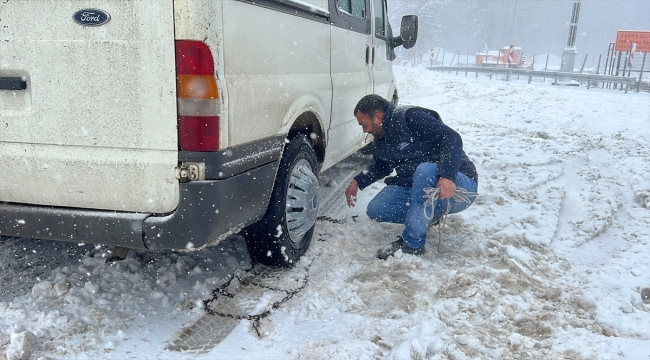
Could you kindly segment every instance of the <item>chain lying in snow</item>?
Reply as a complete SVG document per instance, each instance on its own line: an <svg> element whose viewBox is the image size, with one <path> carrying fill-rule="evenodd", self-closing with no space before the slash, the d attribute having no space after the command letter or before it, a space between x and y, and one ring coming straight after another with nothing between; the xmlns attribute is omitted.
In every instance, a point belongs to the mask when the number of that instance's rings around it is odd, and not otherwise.
<svg viewBox="0 0 650 360"><path fill-rule="evenodd" d="M315 219L321 221L326 221L331 222L337 224L341 224L345 222L345 218L343 219L335 219L328 216L319 216ZM353 218L355 217L354 215Z"/></svg>
<svg viewBox="0 0 650 360"><path fill-rule="evenodd" d="M309 270L313 261L321 255L319 253L305 269L304 267L305 276L302 280L302 284L293 290L287 290L263 284L263 281L255 281L258 279L270 278L275 274L256 270L254 266L246 272L253 276L245 277L237 275L232 275L228 281L214 290L210 299L203 300L204 308L204 312L226 318L234 319L238 321L244 319L251 321L254 328L258 336L261 337L260 328L260 320L265 318L271 314L272 310L278 309L281 304L285 303L306 287L309 279ZM223 297L232 299L236 295L226 290L231 283L236 278L239 282L239 286L247 286L256 287L260 289L278 292L286 294L280 300L273 302L267 310L259 314L253 315L244 315L232 314L221 312L215 309L219 305L212 305ZM282 271L271 270L277 273Z"/></svg>
<svg viewBox="0 0 650 360"><path fill-rule="evenodd" d="M318 253L309 265L301 269L292 269L274 268L257 265L247 270L237 270L232 274L228 276L228 281L214 290L210 299L202 300L205 314L190 325L181 329L171 337L165 349L173 351L188 351L201 354L206 354L223 340L240 324L241 320L250 320L257 334L261 338L260 321L267 317L282 304L289 300L306 287L309 277L309 268L320 255ZM263 298L266 302L260 313L251 316L260 305Z"/></svg>
<svg viewBox="0 0 650 360"><path fill-rule="evenodd" d="M304 289L307 284L309 277L309 270L313 261L304 269L306 277L302 280L302 284L293 290L287 290L269 286L254 280L268 275L256 270L254 264L251 269L245 272L254 275L250 277L244 277L233 274L228 281L213 291L210 299L203 300L204 309L206 313L239 321L245 319L253 322L253 326L258 336L261 337L259 326L260 320L270 315L271 311L277 309L282 304L288 301L299 292ZM281 299L271 304L270 308L260 314L254 315L243 315L226 313L216 310L216 304L220 298L233 299L236 295L227 291L227 289L231 284L234 279L238 280L240 286L250 286L271 291L281 292L286 294ZM345 223L345 219L334 219L328 216L318 216L317 220L331 222L337 224ZM318 258L320 254L315 257Z"/></svg>
<svg viewBox="0 0 650 360"><path fill-rule="evenodd" d="M270 287L250 281L247 281L237 276L232 278L225 284L213 291L213 297L203 301L205 312L211 314L226 318L232 318L238 320L246 319L253 322L253 326L258 336L261 337L259 326L259 321L269 315L271 311L277 309L281 304L286 302L305 287L307 283L307 278L305 278L303 284L295 290L289 291ZM268 290L283 292L287 293L282 299L273 303L270 308L262 313L255 315L243 315L224 313L214 309L211 305L221 297L235 298L235 295L226 291L225 289L235 277L239 280L241 285L246 286L256 286Z"/></svg>
<svg viewBox="0 0 650 360"><path fill-rule="evenodd" d="M444 252L440 251L440 247L442 239L442 227L445 225L447 216L451 208L451 204L448 200L447 207L443 214L438 220L434 219L435 201L438 200L440 193L440 188L424 188L425 195L422 196L426 199L424 206L424 216L434 225L438 225L438 237L439 241L437 247L439 253L444 254ZM474 197L479 195L475 192L470 192L461 187L457 187L453 199L458 202L463 202L469 204L471 204L469 197ZM426 209L429 205L432 208L431 217L427 216Z"/></svg>

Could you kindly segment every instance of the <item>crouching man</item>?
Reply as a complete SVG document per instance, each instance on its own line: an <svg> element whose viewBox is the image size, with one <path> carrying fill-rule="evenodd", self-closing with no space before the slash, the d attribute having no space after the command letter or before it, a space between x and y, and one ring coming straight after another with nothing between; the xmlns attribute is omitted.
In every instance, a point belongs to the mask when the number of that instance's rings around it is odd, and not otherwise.
<svg viewBox="0 0 650 360"><path fill-rule="evenodd" d="M354 114L364 132L374 136L373 164L353 179L345 192L348 206L354 206L358 191L389 175L395 170L396 175L385 179L386 186L369 202L366 215L378 222L400 223L406 225L399 239L378 250L377 257L385 260L399 250L407 254L420 255L425 252L426 235L430 227L436 224L442 216L459 212L469 207L476 198L478 176L474 165L465 154L460 135L442 122L436 111L414 106L395 106L379 95L367 95L360 100L354 110Z"/></svg>

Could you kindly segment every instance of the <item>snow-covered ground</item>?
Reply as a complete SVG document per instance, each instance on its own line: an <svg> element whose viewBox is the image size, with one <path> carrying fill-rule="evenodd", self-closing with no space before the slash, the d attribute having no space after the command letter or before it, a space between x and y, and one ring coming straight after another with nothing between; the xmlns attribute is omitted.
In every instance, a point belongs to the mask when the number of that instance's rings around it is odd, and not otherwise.
<svg viewBox="0 0 650 360"><path fill-rule="evenodd" d="M423 68L395 67L402 103L433 108L463 136L465 151L478 167L480 197L466 212L450 216L440 233L432 228L424 257L405 255L383 261L376 259L376 250L402 233L399 225L372 223L364 214L365 205L383 186L378 183L359 193L357 208L344 207L341 179L333 175L354 167L354 161L324 175L325 191L341 191L317 225L311 249L295 268L249 277L250 262L243 239L234 237L201 252L133 251L124 262L104 263L107 249L90 245L19 239L0 239L0 353L14 360L22 350L33 351L32 358L73 359L385 359L650 359L650 94L610 90L552 86L550 82L530 84L427 71ZM257 322L205 314L204 302L221 286L235 297L221 295L207 308L231 314L271 312ZM224 340L197 351L180 351L184 340L200 337ZM205 334L195 333L199 325L210 330ZM240 276L225 287L232 275Z"/></svg>

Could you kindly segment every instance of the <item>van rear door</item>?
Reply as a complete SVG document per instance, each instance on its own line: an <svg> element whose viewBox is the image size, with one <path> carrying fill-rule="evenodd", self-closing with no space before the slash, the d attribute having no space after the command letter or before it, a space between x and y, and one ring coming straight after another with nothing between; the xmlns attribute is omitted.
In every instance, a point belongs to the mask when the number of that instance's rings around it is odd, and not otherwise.
<svg viewBox="0 0 650 360"><path fill-rule="evenodd" d="M1 2L0 11L0 202L153 213L165 213L174 210L178 203L178 184L174 171L178 157L173 1L141 1L97 0L92 2L93 9L84 9L83 2L68 0L60 1L12 0Z"/></svg>

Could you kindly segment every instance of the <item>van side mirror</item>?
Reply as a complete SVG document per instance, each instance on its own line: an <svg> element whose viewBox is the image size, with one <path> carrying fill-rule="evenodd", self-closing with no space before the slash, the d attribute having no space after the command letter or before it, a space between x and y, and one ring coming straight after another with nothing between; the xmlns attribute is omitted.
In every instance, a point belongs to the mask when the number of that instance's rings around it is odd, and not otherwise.
<svg viewBox="0 0 650 360"><path fill-rule="evenodd" d="M401 45L406 49L410 49L415 45L417 40L418 26L418 17L415 15L406 15L402 17L400 35L391 39L392 46L393 48L397 47Z"/></svg>

